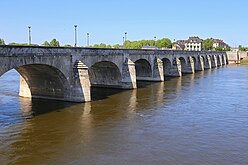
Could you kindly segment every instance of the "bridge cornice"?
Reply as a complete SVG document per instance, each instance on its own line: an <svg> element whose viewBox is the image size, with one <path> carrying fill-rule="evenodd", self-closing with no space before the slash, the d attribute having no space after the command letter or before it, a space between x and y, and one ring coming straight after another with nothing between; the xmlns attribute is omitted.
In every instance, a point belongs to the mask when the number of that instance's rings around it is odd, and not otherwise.
<svg viewBox="0 0 248 165"><path fill-rule="evenodd" d="M0 56L9 56L30 55L35 55L40 56L45 55L43 56L50 55L81 55L126 55L124 54L133 55L189 55L212 54L219 55L224 53L226 52L214 51L195 51L173 50L155 50L133 49L120 49L98 48L82 48L76 47L78 48L71 47L73 48L63 47L56 47L34 46L20 46L2 45L4 46L0 46Z"/></svg>

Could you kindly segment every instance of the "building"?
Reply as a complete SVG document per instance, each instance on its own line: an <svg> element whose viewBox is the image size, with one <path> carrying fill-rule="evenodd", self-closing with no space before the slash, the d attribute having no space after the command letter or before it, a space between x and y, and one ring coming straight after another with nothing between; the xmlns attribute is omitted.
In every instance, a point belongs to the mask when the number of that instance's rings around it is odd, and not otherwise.
<svg viewBox="0 0 248 165"><path fill-rule="evenodd" d="M188 40L179 40L175 42L172 49L177 50L181 50L196 51L201 51L203 47L203 40L201 39L197 36L192 36L191 38L190 36Z"/></svg>
<svg viewBox="0 0 248 165"><path fill-rule="evenodd" d="M213 47L214 49L219 48L226 49L230 49L230 46L223 41L223 40L211 38L213 42Z"/></svg>
<svg viewBox="0 0 248 165"><path fill-rule="evenodd" d="M173 45L172 50L184 50L185 48L185 40L180 40L176 41Z"/></svg>
<svg viewBox="0 0 248 165"><path fill-rule="evenodd" d="M197 36L191 36L193 37L189 37L189 39L185 41L185 49L183 50L194 51L201 51L203 47L203 40L201 39Z"/></svg>

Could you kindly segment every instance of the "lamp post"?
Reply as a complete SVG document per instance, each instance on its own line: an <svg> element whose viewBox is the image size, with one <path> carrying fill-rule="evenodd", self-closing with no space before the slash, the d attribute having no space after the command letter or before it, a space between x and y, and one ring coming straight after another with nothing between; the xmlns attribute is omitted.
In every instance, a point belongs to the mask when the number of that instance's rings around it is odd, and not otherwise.
<svg viewBox="0 0 248 165"><path fill-rule="evenodd" d="M75 42L74 47L77 47L77 25L74 25L75 35Z"/></svg>
<svg viewBox="0 0 248 165"><path fill-rule="evenodd" d="M125 42L125 37L123 37L123 47Z"/></svg>
<svg viewBox="0 0 248 165"><path fill-rule="evenodd" d="M156 36L154 36L154 46L156 46Z"/></svg>
<svg viewBox="0 0 248 165"><path fill-rule="evenodd" d="M127 41L127 32L125 32L125 41Z"/></svg>
<svg viewBox="0 0 248 165"><path fill-rule="evenodd" d="M29 38L28 36L29 40L29 45L31 45L31 26L28 26L29 34Z"/></svg>
<svg viewBox="0 0 248 165"><path fill-rule="evenodd" d="M89 48L89 37L90 37L88 32L87 35L87 45Z"/></svg>

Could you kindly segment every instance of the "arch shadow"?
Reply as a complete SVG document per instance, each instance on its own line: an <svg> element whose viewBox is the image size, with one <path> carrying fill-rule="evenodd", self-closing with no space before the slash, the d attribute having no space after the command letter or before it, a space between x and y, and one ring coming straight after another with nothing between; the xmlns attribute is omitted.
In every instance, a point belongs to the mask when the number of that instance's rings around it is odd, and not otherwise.
<svg viewBox="0 0 248 165"><path fill-rule="evenodd" d="M152 71L151 64L146 60L144 59L140 59L135 62L135 67L137 80L141 80L142 82L143 78L152 77Z"/></svg>
<svg viewBox="0 0 248 165"><path fill-rule="evenodd" d="M112 62L106 61L101 61L103 62L98 62L93 65L89 68L89 76L91 84L94 87L108 87L117 88L121 88L121 73L117 65Z"/></svg>

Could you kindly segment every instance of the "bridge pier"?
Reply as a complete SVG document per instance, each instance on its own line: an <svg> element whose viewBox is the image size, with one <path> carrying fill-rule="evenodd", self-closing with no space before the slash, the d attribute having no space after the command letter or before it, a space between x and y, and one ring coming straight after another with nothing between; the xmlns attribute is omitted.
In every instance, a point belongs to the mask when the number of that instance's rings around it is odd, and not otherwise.
<svg viewBox="0 0 248 165"><path fill-rule="evenodd" d="M196 63L196 71L203 71L204 69L204 60L202 56L199 56L197 60L198 60Z"/></svg>
<svg viewBox="0 0 248 165"><path fill-rule="evenodd" d="M222 59L220 55L217 55L217 65L218 67L222 66Z"/></svg>
<svg viewBox="0 0 248 165"><path fill-rule="evenodd" d="M71 87L71 93L68 99L68 101L79 102L86 102L91 101L91 96L90 89L91 85L90 83L88 71L88 67L81 62L82 61L77 60L74 65L73 70L73 81Z"/></svg>
<svg viewBox="0 0 248 165"><path fill-rule="evenodd" d="M133 89L137 88L136 77L135 65L130 59L126 58L123 64L122 75L122 88L125 89Z"/></svg>
<svg viewBox="0 0 248 165"><path fill-rule="evenodd" d="M186 71L183 72L186 73L191 74L195 72L194 69L194 64L195 66L193 58L189 56L187 62Z"/></svg>
<svg viewBox="0 0 248 165"><path fill-rule="evenodd" d="M222 65L226 65L226 59L225 55L222 55Z"/></svg>
<svg viewBox="0 0 248 165"><path fill-rule="evenodd" d="M215 55L213 55L211 61L211 66L212 68L216 68L217 66L217 59Z"/></svg>
<svg viewBox="0 0 248 165"><path fill-rule="evenodd" d="M29 87L27 83L24 78L20 75L20 80L19 95L21 97L28 98L32 98L31 92Z"/></svg>
<svg viewBox="0 0 248 165"><path fill-rule="evenodd" d="M211 58L208 54L205 58L204 69L211 69L212 67L211 63L212 64Z"/></svg>
<svg viewBox="0 0 248 165"><path fill-rule="evenodd" d="M164 74L163 65L163 61L161 59L157 58L155 58L154 61L153 68L152 77L152 81L157 81L161 82L164 81Z"/></svg>

